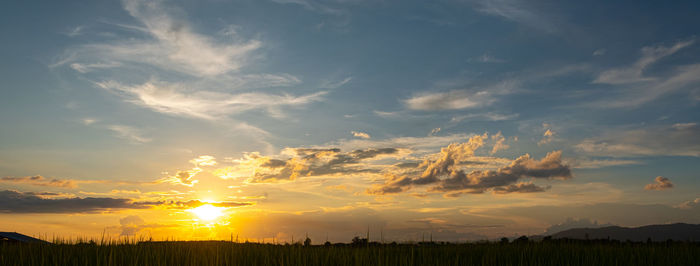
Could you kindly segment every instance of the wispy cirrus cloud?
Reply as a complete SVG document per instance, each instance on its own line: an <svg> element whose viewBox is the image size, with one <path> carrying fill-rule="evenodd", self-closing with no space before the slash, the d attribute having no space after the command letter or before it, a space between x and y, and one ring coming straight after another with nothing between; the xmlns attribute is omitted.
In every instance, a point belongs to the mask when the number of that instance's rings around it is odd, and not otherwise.
<svg viewBox="0 0 700 266"><path fill-rule="evenodd" d="M545 15L540 12L538 12L532 7L532 3L527 1L513 0L478 0L474 1L467 1L475 4L475 10L487 14L504 18L508 20L523 24L547 32L556 32L558 29L554 22L548 20Z"/></svg>
<svg viewBox="0 0 700 266"><path fill-rule="evenodd" d="M114 93L127 102L141 106L153 111L170 115L216 121L227 120L226 124L258 136L266 136L267 132L249 124L231 119L236 115L251 110L262 109L275 118L287 115L280 108L292 106L302 106L322 99L325 90L298 96L284 92L253 91L260 88L275 89L301 84L301 79L286 73L251 73L248 68L258 56L264 44L261 40L244 38L228 26L224 34L210 36L197 32L178 8L159 1L125 0L122 7L138 24L112 23L110 25L130 29L129 36L116 35L115 40L83 44L69 48L53 67L68 66L80 74L89 75L88 80L93 80L94 85ZM137 142L144 142L148 139L130 134L123 128L112 127L114 132ZM351 80L348 78L328 86L341 86Z"/></svg>
<svg viewBox="0 0 700 266"><path fill-rule="evenodd" d="M514 80L508 80L492 84L487 86L436 92L425 92L417 94L403 101L407 108L413 110L428 111L451 110L468 109L492 105L497 100L497 96L512 93L520 83Z"/></svg>
<svg viewBox="0 0 700 266"><path fill-rule="evenodd" d="M700 64L694 63L675 67L668 73L654 75L647 72L648 68L662 59L670 56L685 48L694 44L694 40L680 41L670 46L648 46L641 49L641 57L635 62L627 66L609 69L602 72L593 80L593 84L602 84L613 86L612 95L603 99L586 105L599 108L631 108L638 107L660 97L676 91L694 89L700 82Z"/></svg>
<svg viewBox="0 0 700 266"><path fill-rule="evenodd" d="M696 157L700 156L700 127L695 123L679 123L677 124L627 128L619 129L612 129L597 136L585 139L575 146L576 149L590 155L599 156L626 157L653 156L692 156Z"/></svg>
<svg viewBox="0 0 700 266"><path fill-rule="evenodd" d="M166 114L212 120L226 119L228 116L255 109L266 109L271 112L276 112L275 108L283 106L298 106L321 100L321 97L328 92L323 91L303 96L292 96L287 94L275 95L254 92L246 93L232 94L213 91L189 90L181 84L153 80L139 85L125 85L115 81L96 82L96 86L118 93L133 103Z"/></svg>
<svg viewBox="0 0 700 266"><path fill-rule="evenodd" d="M46 178L37 174L36 176L16 177L4 177L0 178L0 182L14 183L23 184L27 184L35 186L53 187L64 188L77 188L77 182L73 180L60 179L54 178Z"/></svg>
<svg viewBox="0 0 700 266"><path fill-rule="evenodd" d="M143 143L150 142L152 139L143 136L140 130L136 128L130 126L122 125L107 125L106 128L114 132L117 137L125 139L135 143Z"/></svg>

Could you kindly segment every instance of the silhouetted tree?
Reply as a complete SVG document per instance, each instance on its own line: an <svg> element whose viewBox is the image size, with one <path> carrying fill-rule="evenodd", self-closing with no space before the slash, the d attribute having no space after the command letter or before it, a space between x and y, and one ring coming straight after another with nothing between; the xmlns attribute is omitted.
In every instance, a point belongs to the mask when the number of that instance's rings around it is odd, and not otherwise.
<svg viewBox="0 0 700 266"><path fill-rule="evenodd" d="M506 237L504 237L500 239L500 242L501 244L505 244L509 243L509 239Z"/></svg>
<svg viewBox="0 0 700 266"><path fill-rule="evenodd" d="M523 236L520 237L514 240L513 243L525 243L529 242L529 241L528 237L523 235Z"/></svg>
<svg viewBox="0 0 700 266"><path fill-rule="evenodd" d="M368 241L366 238L360 238L359 236L355 236L352 240L352 245L359 246L363 245L367 245Z"/></svg>
<svg viewBox="0 0 700 266"><path fill-rule="evenodd" d="M304 242L304 246L310 246L311 244L311 239L307 237L306 238Z"/></svg>

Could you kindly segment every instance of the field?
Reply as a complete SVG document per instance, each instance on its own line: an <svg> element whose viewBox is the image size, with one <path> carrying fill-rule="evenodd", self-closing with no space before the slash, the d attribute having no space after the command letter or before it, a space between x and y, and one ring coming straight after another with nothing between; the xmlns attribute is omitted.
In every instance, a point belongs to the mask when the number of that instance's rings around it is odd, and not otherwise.
<svg viewBox="0 0 700 266"><path fill-rule="evenodd" d="M192 242L89 243L57 244L0 244L0 265L207 265L700 265L700 244L676 242L670 243L641 243L552 241L515 243L419 244L319 245L282 245L212 241Z"/></svg>

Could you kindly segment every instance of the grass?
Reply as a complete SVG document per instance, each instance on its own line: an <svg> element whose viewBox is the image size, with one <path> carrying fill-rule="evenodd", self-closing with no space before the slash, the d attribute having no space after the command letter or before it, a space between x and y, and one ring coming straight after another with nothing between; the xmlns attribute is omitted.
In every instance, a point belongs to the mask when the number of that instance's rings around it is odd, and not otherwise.
<svg viewBox="0 0 700 266"><path fill-rule="evenodd" d="M391 244L310 246L296 245L283 245L213 241L188 242L184 241L160 242L114 241L99 243L71 243L56 241L58 244L0 244L0 265L196 265L700 265L700 244L676 242L664 243L637 243L566 241L550 241L502 244L498 243L436 244Z"/></svg>

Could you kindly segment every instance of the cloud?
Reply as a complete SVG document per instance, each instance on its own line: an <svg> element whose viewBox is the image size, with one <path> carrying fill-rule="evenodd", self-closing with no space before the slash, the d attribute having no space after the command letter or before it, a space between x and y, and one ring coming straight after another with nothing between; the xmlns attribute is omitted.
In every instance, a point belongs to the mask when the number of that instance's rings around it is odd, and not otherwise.
<svg viewBox="0 0 700 266"><path fill-rule="evenodd" d="M616 84L624 84L651 81L655 79L651 77L645 77L642 72L649 66L663 58L669 56L686 47L692 44L695 41L685 41L683 42L679 42L670 47L659 46L655 47L645 47L641 49L642 57L638 59L635 63L629 66L607 70L599 74L593 83Z"/></svg>
<svg viewBox="0 0 700 266"><path fill-rule="evenodd" d="M117 137L125 139L130 141L134 143L143 143L150 142L152 139L144 137L139 130L133 127L122 125L107 125L106 128L114 132Z"/></svg>
<svg viewBox="0 0 700 266"><path fill-rule="evenodd" d="M166 177L158 180L157 183L167 183L192 187L200 181L193 178L203 170L196 167L192 169L184 171L178 171L175 175Z"/></svg>
<svg viewBox="0 0 700 266"><path fill-rule="evenodd" d="M593 155L619 157L656 156L691 156L696 157L700 156L700 126L694 123L685 123L681 124L649 126L635 128L615 129L604 132L599 136L585 139L574 147L583 152Z"/></svg>
<svg viewBox="0 0 700 266"><path fill-rule="evenodd" d="M291 158L285 159L276 159L264 156L254 155L249 157L244 164L252 164L255 170L251 181L256 182L261 182L271 180L294 180L300 177L358 173L367 172L378 172L378 169L374 169L362 163L363 162L387 156L393 156L399 154L400 150L396 148L373 148L348 152L343 152L337 148L327 148L323 149L313 148L288 148L283 151L283 154L291 155Z"/></svg>
<svg viewBox="0 0 700 266"><path fill-rule="evenodd" d="M596 169L606 167L616 166L631 165L635 165L644 164L640 161L634 160L606 159L591 159L583 158L581 159L572 159L569 163L573 168L580 169Z"/></svg>
<svg viewBox="0 0 700 266"><path fill-rule="evenodd" d="M216 121L226 120L226 125L234 125L235 129L256 136L266 136L267 132L245 123L228 119L232 116L246 111L262 109L274 117L284 117L281 107L300 106L320 100L326 92L322 91L299 96L295 96L282 92L255 92L250 90L262 88L266 89L292 86L302 83L297 77L284 73L251 73L249 67L264 45L260 40L246 38L227 28L221 34L209 36L196 32L180 9L160 1L124 0L123 7L139 25L111 24L129 30L130 36L119 35L108 42L88 43L71 47L64 52L64 56L50 67L68 66L80 74L90 73L90 79L97 87L105 89L121 97L127 102L141 106L153 111L178 116ZM137 142L146 142L147 138L132 134L123 128L113 128L119 135ZM349 78L332 85L338 86L350 82ZM94 77L107 77L96 81Z"/></svg>
<svg viewBox="0 0 700 266"><path fill-rule="evenodd" d="M325 82L319 87L321 88L330 89L334 89L339 88L350 82L352 79L352 77L348 77L340 81L335 82L327 81L329 82Z"/></svg>
<svg viewBox="0 0 700 266"><path fill-rule="evenodd" d="M78 186L74 180L63 180L54 178L50 179L44 177L39 175L36 176L18 177L19 178L11 177L6 177L0 178L0 182L2 182L28 184L36 186L52 187L67 188L77 188Z"/></svg>
<svg viewBox="0 0 700 266"><path fill-rule="evenodd" d="M435 171L435 167L426 169L420 177L400 176L393 176L384 184L368 189L367 194L392 194L406 191L412 186L419 185L436 184L428 190L434 192L444 192L454 196L465 193L482 193L490 189L495 189L501 192L518 189L518 187L508 187L521 179L529 177L550 179L554 178L567 179L572 177L571 171L569 167L561 163L560 152L552 152L540 161L533 160L527 155L521 156L510 164L495 171L491 170L476 170L468 173L452 165L443 165L441 171ZM529 190L528 192L540 192L546 190L542 188L536 188L531 185L521 185L520 189Z"/></svg>
<svg viewBox="0 0 700 266"><path fill-rule="evenodd" d="M555 32L557 29L554 24L546 19L544 15L545 14L537 13L529 6L530 2L514 0L479 0L474 1L477 5L475 9L480 12L491 15L500 17L538 29L548 32Z"/></svg>
<svg viewBox="0 0 700 266"><path fill-rule="evenodd" d="M81 120L84 125L90 125L95 123L99 121L99 120L92 118L85 118Z"/></svg>
<svg viewBox="0 0 700 266"><path fill-rule="evenodd" d="M211 205L215 207L232 208L255 205L253 202L236 202L232 201L216 202L205 202L198 200L188 200L184 201L178 200L165 200L163 201L152 201L136 202L135 204L140 206L155 207L180 210L190 209L199 207L203 205Z"/></svg>
<svg viewBox="0 0 700 266"><path fill-rule="evenodd" d="M500 131L496 134L491 136L491 140L495 143L494 144L490 153L492 155L501 150L505 150L511 147L509 145L505 143L506 139L502 134Z"/></svg>
<svg viewBox="0 0 700 266"><path fill-rule="evenodd" d="M76 26L64 32L64 34L70 37L75 37L83 34L84 30L85 30L85 26Z"/></svg>
<svg viewBox="0 0 700 266"><path fill-rule="evenodd" d="M647 190L664 190L673 188L674 185L672 183L668 178L661 176L657 176L654 181L656 182L645 185L644 189Z"/></svg>
<svg viewBox="0 0 700 266"><path fill-rule="evenodd" d="M611 69L601 72L592 83L613 85L615 89L610 91L610 95L601 100L586 105L598 108L630 108L637 107L658 98L675 91L695 89L700 81L700 64L692 64L679 66L672 69L672 71L662 73L656 76L653 76L647 73L648 67L652 65L661 59L669 56L684 48L693 44L695 40L681 41L669 47L664 46L648 47L642 48L642 55L636 62L629 66Z"/></svg>
<svg viewBox="0 0 700 266"><path fill-rule="evenodd" d="M232 94L209 91L197 91L189 93L184 92L189 90L180 84L175 84L153 80L142 84L130 86L113 81L97 82L96 86L118 93L133 103L161 113L211 120L225 119L230 115L256 109L265 109L272 114L276 114L276 108L283 106L298 106L321 100L321 96L328 92L323 91L301 96L292 96L287 94L275 95L264 93L248 93Z"/></svg>
<svg viewBox="0 0 700 266"><path fill-rule="evenodd" d="M538 142L538 145L542 145L547 144L553 141L556 132L548 128L547 128L543 134L543 135L542 139ZM546 125L545 123L544 125Z"/></svg>
<svg viewBox="0 0 700 266"><path fill-rule="evenodd" d="M39 193L31 192L23 192L12 190L0 191L0 213L90 213L120 209L142 209L149 208L186 209L195 208L207 204L215 206L228 208L248 206L255 204L252 202L235 202L231 201L219 202L204 202L197 200L184 200L176 201L172 200L158 201L135 201L131 199L122 198L96 197L88 197L82 198L78 197L58 198L53 198L54 194Z"/></svg>
<svg viewBox="0 0 700 266"><path fill-rule="evenodd" d="M413 172L405 175L401 174L385 173L386 180L384 184L374 186L365 191L370 194L392 194L407 191L413 186L435 185L428 190L434 192L459 193L482 193L487 190L499 187L499 192L505 192L519 190L532 192L545 190L534 187L530 184L523 184L507 187L514 184L520 179L529 177L536 178L554 178L567 179L572 177L570 167L562 164L560 151L551 152L540 161L532 160L528 154L511 161L509 165L502 167L495 171L491 170L477 170L467 173L462 169L462 165L476 158L474 154L475 150L483 146L488 138L488 134L471 136L466 143L453 143L441 149L440 153L430 156L426 156L426 159L415 168ZM496 134L494 147L499 145L500 134Z"/></svg>
<svg viewBox="0 0 700 266"><path fill-rule="evenodd" d="M437 127L439 128L435 128L430 131L432 132L429 132L428 136L433 136L440 132L441 130L441 128Z"/></svg>
<svg viewBox="0 0 700 266"><path fill-rule="evenodd" d="M561 151L555 151L549 153L539 161L534 160L527 154L520 157L515 160L509 165L494 171L486 170L488 171L473 171L468 174L461 170L451 172L449 177L445 179L437 186L431 189L434 191L446 192L464 190L469 193L481 193L489 189L503 186L507 186L523 178L529 177L551 179L555 178L560 179L569 179L573 177L569 166L562 163L561 158Z"/></svg>
<svg viewBox="0 0 700 266"><path fill-rule="evenodd" d="M334 15L344 15L346 12L341 9L335 8L330 6L326 4L322 4L316 1L308 0L270 0L273 2L281 4L288 4L299 5L305 9L323 14ZM331 1L325 1L327 3ZM342 0L337 2L343 2Z"/></svg>
<svg viewBox="0 0 700 266"><path fill-rule="evenodd" d="M144 223L144 220L140 217L136 215L131 215L120 219L121 231L120 235L125 236L129 236L134 235L139 231L141 230L141 225L145 224Z"/></svg>
<svg viewBox="0 0 700 266"><path fill-rule="evenodd" d="M480 56L476 58L476 61L484 63L501 63L506 62L505 60L497 58L493 56L488 53L485 53Z"/></svg>
<svg viewBox="0 0 700 266"><path fill-rule="evenodd" d="M697 198L694 200L684 202L677 206L678 208L683 209L691 209L695 208L700 207L700 198Z"/></svg>
<svg viewBox="0 0 700 266"><path fill-rule="evenodd" d="M213 166L217 164L215 157L207 155L202 155L200 156L189 161L189 162L193 164L197 167L202 166Z"/></svg>
<svg viewBox="0 0 700 266"><path fill-rule="evenodd" d="M488 91L482 91L472 92L464 90L454 90L446 92L425 93L417 95L404 101L408 108L414 110L430 111L443 110L452 110L472 108L489 105L496 101Z"/></svg>
<svg viewBox="0 0 700 266"><path fill-rule="evenodd" d="M351 131L352 135L355 137L363 139L369 139L371 138L369 134L364 132L355 131Z"/></svg>
<svg viewBox="0 0 700 266"><path fill-rule="evenodd" d="M499 121L512 120L518 118L520 114L503 114L488 112L490 113L485 113L471 114L456 116L451 118L450 123L458 123L462 121L468 121L472 120L479 121Z"/></svg>
<svg viewBox="0 0 700 266"><path fill-rule="evenodd" d="M102 50L106 56L119 56L121 60L152 64L157 65L162 68L175 70L185 74L201 76L212 76L238 70L244 65L249 53L261 47L261 42L256 40L249 41L236 44L219 44L210 38L193 32L191 27L184 20L175 18L166 7L161 6L159 2L153 2L137 0L126 0L124 4L124 9L144 26L144 31L154 39L148 42L132 42L131 46L121 45L92 45L93 48Z"/></svg>
<svg viewBox="0 0 700 266"><path fill-rule="evenodd" d="M531 182L526 182L528 183L523 183L513 184L506 186L501 187L497 187L493 189L494 193L498 194L517 193L526 193L543 192L552 187L550 186L543 187L535 185Z"/></svg>
<svg viewBox="0 0 700 266"><path fill-rule="evenodd" d="M592 54L594 56L601 56L606 54L607 50L603 48L595 50Z"/></svg>
<svg viewBox="0 0 700 266"><path fill-rule="evenodd" d="M28 192L22 192L11 190L0 191L0 213L85 213L109 210L114 209L124 209L145 208L144 206L136 205L129 199L107 198L94 198L90 197L84 198L72 198L50 199L43 198L38 196L34 193Z"/></svg>

